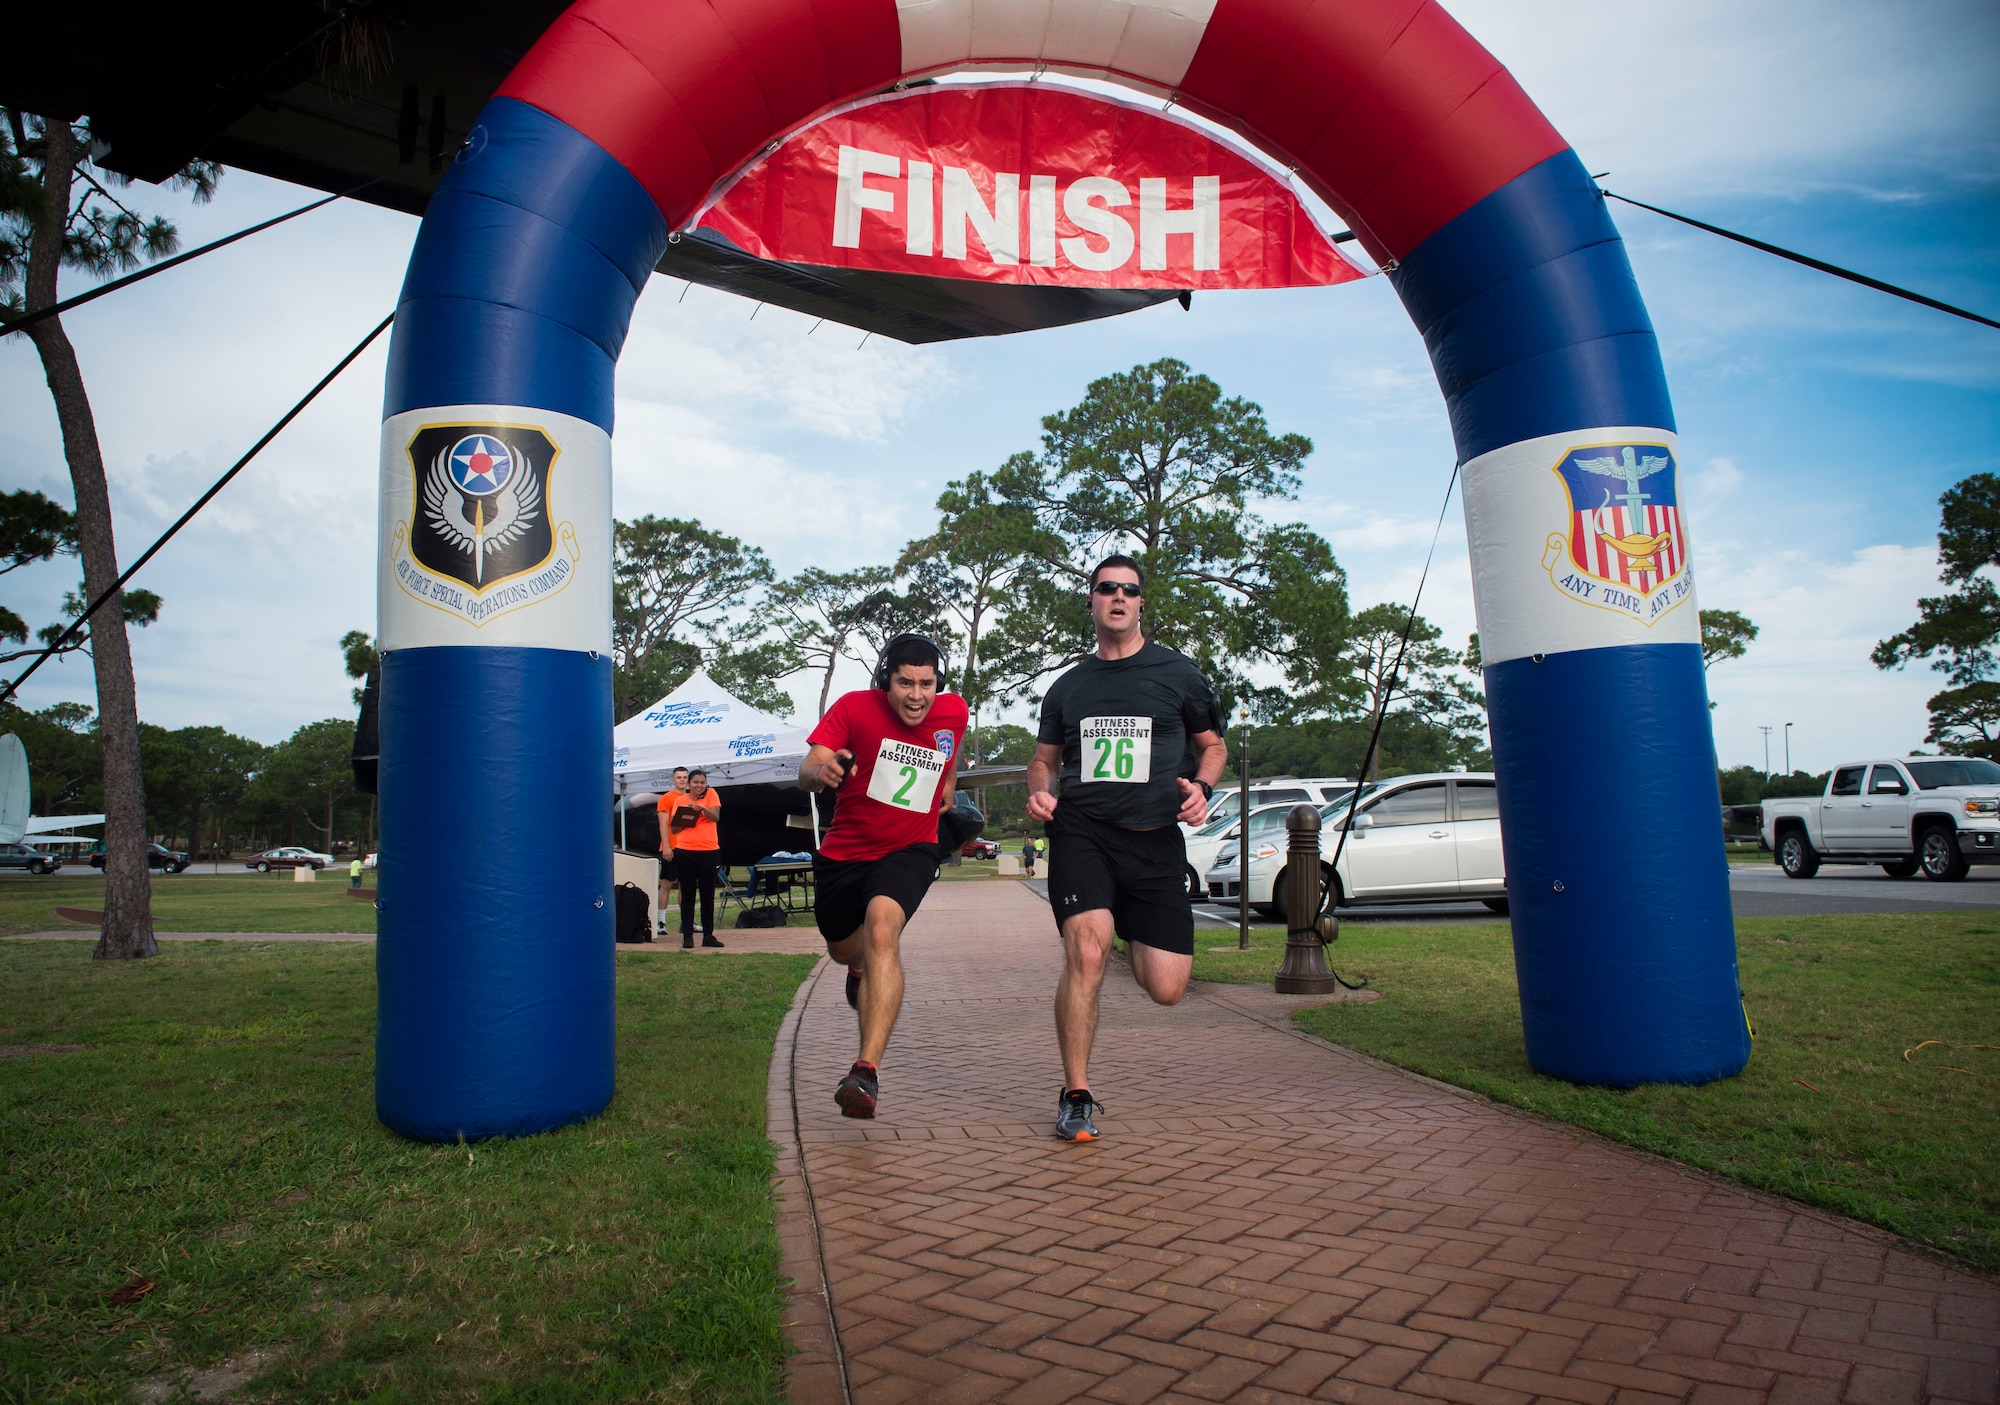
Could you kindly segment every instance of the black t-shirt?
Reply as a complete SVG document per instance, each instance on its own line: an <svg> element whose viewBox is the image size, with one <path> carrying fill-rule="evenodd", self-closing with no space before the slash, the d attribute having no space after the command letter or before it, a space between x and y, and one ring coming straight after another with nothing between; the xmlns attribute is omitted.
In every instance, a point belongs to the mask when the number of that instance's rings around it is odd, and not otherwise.
<svg viewBox="0 0 2000 1405"><path fill-rule="evenodd" d="M1173 823L1182 804L1176 777L1192 778L1198 765L1188 738L1194 733L1221 731L1219 701L1193 662L1177 652L1149 641L1136 654L1113 661L1091 656L1057 679L1043 701L1037 742L1062 746L1058 813L1078 814L1126 829L1142 829Z"/></svg>

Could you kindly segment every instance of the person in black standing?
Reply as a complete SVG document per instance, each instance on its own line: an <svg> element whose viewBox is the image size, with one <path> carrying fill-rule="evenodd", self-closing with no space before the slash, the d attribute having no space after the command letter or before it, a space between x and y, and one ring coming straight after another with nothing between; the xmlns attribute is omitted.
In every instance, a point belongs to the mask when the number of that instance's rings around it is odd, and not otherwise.
<svg viewBox="0 0 2000 1405"><path fill-rule="evenodd" d="M1183 998L1192 968L1193 920L1187 898L1185 844L1179 824L1200 825L1227 758L1218 700L1195 664L1182 654L1146 640L1140 624L1144 578L1134 558L1113 554L1091 572L1089 602L1097 644L1094 654L1057 679L1043 700L1036 754L1029 767L1027 815L1045 824L1052 842L1047 871L1049 898L1064 944L1065 962L1054 1005L1064 1075L1055 1130L1066 1141L1097 1138L1087 1066L1096 1030L1099 994L1114 934L1125 941L1136 981L1157 1004L1175 1005ZM1049 788L1059 773L1060 794Z"/></svg>

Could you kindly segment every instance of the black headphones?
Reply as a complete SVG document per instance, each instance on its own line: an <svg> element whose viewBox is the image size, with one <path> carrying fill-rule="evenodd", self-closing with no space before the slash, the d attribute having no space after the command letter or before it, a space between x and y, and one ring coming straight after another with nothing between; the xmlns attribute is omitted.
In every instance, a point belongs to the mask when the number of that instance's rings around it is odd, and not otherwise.
<svg viewBox="0 0 2000 1405"><path fill-rule="evenodd" d="M938 692L944 692L947 686L947 674L944 651L935 641L924 635L916 633L902 633L888 641L876 666L872 678L872 687L886 692L890 684L891 667L888 661L890 655L902 644L913 641L925 646L932 652Z"/></svg>

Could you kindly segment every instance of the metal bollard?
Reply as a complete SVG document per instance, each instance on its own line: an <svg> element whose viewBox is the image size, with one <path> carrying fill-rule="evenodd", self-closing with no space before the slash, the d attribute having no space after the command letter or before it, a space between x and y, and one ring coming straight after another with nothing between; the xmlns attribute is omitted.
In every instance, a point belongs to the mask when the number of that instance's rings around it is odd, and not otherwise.
<svg viewBox="0 0 2000 1405"><path fill-rule="evenodd" d="M1338 981L1325 962L1323 946L1337 937L1337 919L1318 917L1321 899L1320 844L1321 822L1317 809L1301 803L1286 817L1289 841L1285 891L1288 931L1284 961L1275 978L1275 991L1285 994L1328 994L1338 989Z"/></svg>

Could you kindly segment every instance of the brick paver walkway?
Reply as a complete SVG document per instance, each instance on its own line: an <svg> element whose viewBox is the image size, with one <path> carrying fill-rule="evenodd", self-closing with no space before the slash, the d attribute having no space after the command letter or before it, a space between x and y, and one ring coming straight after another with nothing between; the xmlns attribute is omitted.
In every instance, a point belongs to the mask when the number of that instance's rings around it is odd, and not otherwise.
<svg viewBox="0 0 2000 1405"><path fill-rule="evenodd" d="M1993 1402L2000 1351L2000 1286L1942 1265L1867 1227L1741 1190L1323 1045L1289 1030L1276 997L1239 987L1201 987L1179 1009L1155 1009L1119 970L1110 976L1092 1078L1110 1111L1097 1144L1064 1145L1049 1134L1059 1078L1049 1005L1060 958L1046 906L1016 884L937 884L905 940L909 998L884 1068L882 1118L871 1124L840 1119L829 1095L855 1048L837 969L822 967L781 1036L773 1069L773 1133L794 1172L787 1073L796 1059L799 1119L846 1371L856 1402L1244 1401L1437 1399L1491 1405L1542 1399L1582 1402ZM795 1174L787 1176L786 1266L796 1279L794 1400L841 1399L829 1336L811 1320L821 1276Z"/></svg>

